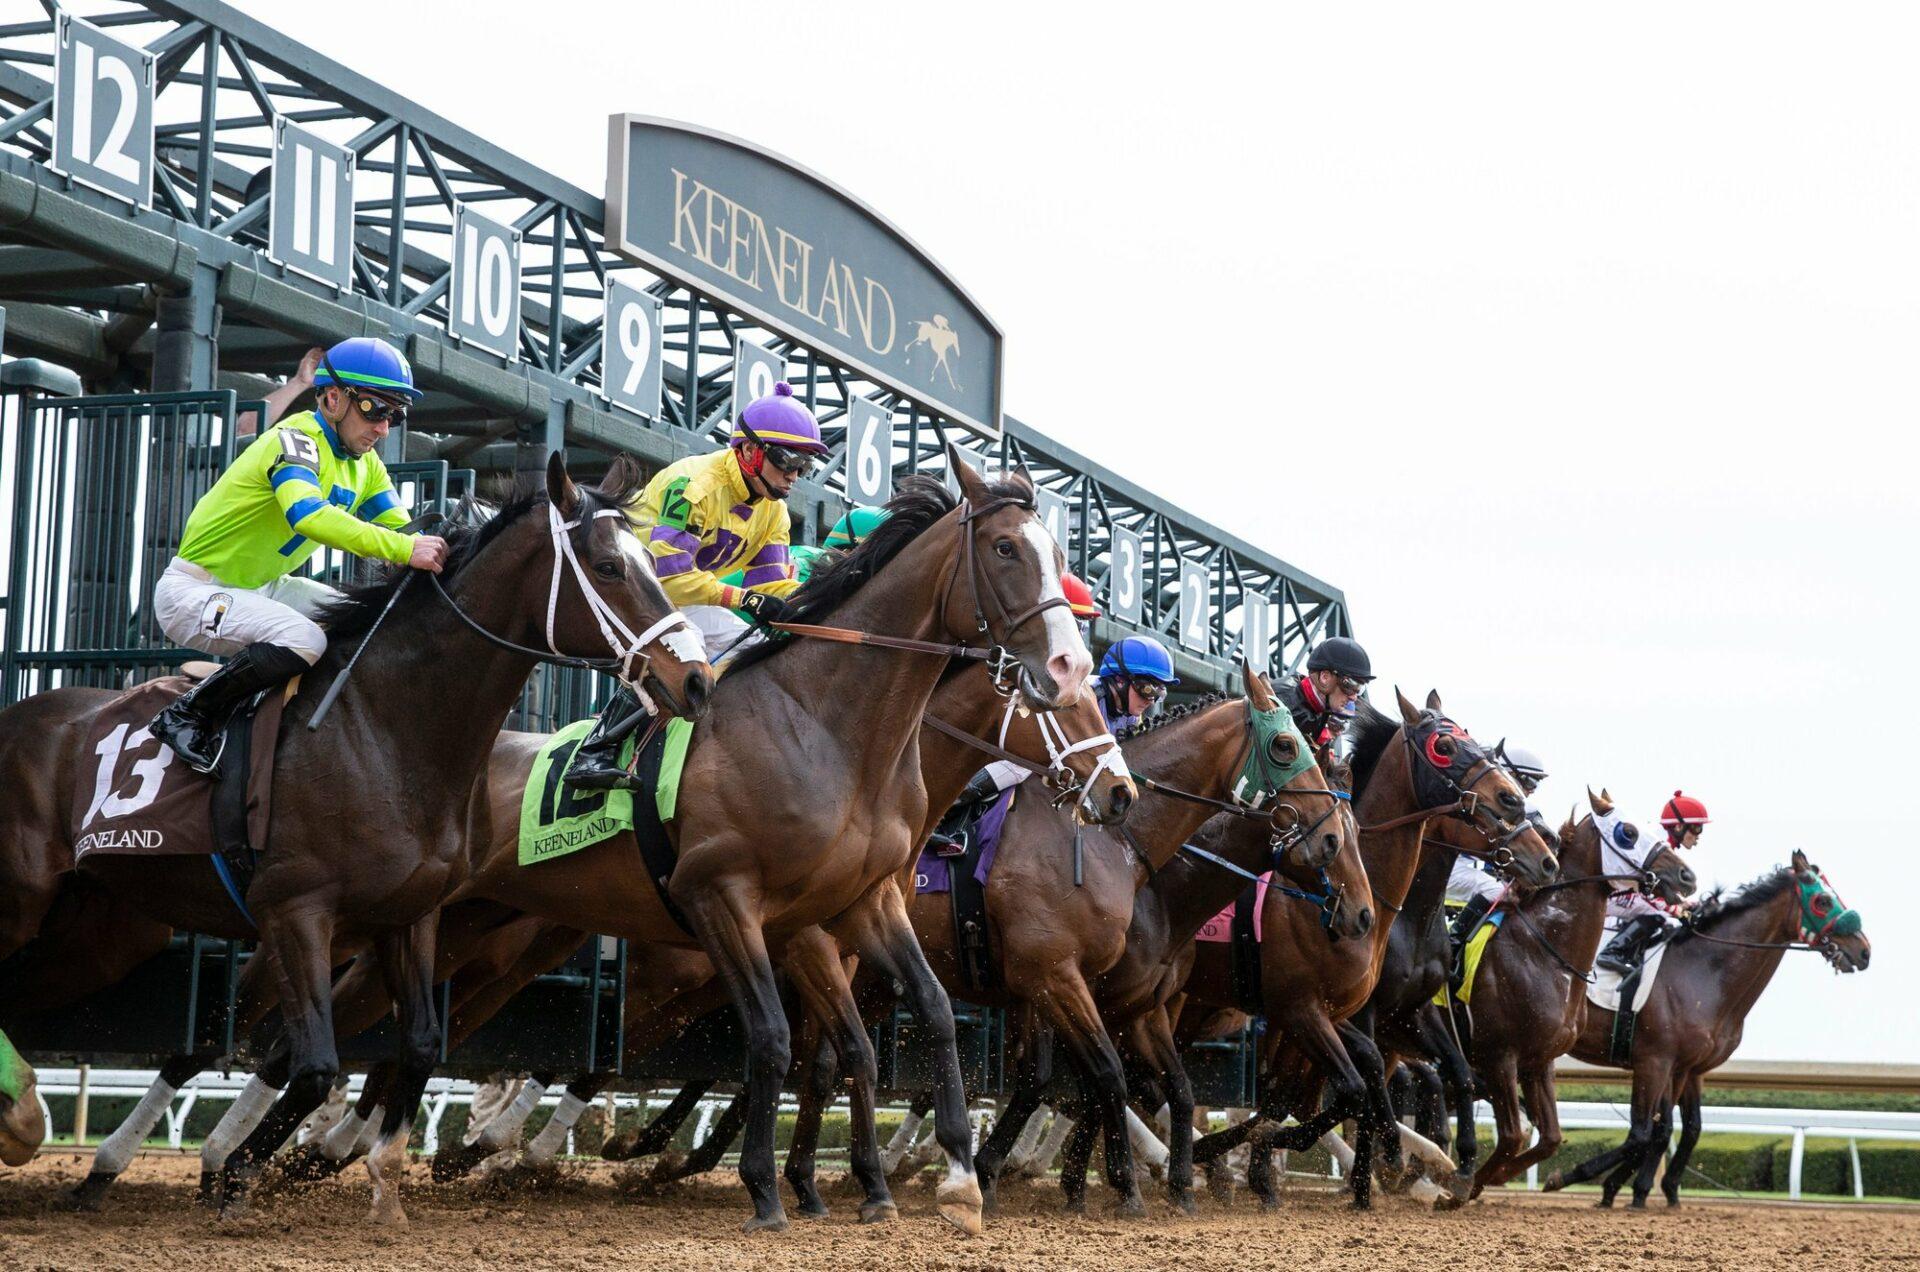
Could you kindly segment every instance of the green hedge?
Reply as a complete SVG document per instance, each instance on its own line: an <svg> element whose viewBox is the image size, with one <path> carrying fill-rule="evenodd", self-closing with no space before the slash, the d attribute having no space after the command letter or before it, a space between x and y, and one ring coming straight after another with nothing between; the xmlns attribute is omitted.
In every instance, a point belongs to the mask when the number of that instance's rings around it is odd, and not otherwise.
<svg viewBox="0 0 1920 1272"><path fill-rule="evenodd" d="M1693 1174L1697 1170L1720 1185L1741 1192L1787 1192L1789 1187L1792 1140L1790 1136L1733 1134L1703 1134L1690 1161L1689 1177L1682 1184L1683 1191L1716 1192L1714 1184ZM1874 1196L1920 1199L1920 1143L1861 1140L1858 1147L1865 1193ZM1801 1186L1803 1194L1851 1196L1855 1187L1847 1140L1808 1137L1804 1149ZM1625 1132L1569 1131L1560 1151L1541 1167L1542 1178L1555 1169L1568 1169L1623 1141Z"/></svg>

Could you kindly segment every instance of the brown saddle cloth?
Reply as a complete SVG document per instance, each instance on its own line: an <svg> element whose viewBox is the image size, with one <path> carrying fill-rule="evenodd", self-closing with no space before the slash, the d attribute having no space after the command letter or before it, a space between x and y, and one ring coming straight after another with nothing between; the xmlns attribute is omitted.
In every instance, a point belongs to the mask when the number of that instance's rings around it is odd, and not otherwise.
<svg viewBox="0 0 1920 1272"><path fill-rule="evenodd" d="M192 687L193 681L175 675L143 683L107 703L93 720L73 796L74 862L92 854L190 855L232 851L241 834L254 850L265 844L269 813L272 766L283 708L298 680L285 689L267 693L248 725L245 706L237 712L220 768L223 781L196 773L148 728L157 713ZM225 834L215 821L215 798L229 777L244 783L244 822L233 787L227 787ZM235 748L243 734L248 745Z"/></svg>

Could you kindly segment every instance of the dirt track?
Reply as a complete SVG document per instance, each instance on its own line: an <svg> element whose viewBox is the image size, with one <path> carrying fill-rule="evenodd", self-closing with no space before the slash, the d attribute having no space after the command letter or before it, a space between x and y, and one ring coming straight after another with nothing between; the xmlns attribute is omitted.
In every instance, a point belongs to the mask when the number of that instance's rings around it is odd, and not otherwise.
<svg viewBox="0 0 1920 1272"><path fill-rule="evenodd" d="M1261 1268L1318 1269L1526 1267L1561 1270L1806 1268L1920 1264L1920 1209L1795 1208L1701 1202L1676 1212L1595 1212L1589 1198L1496 1197L1455 1215L1436 1215L1402 1198L1384 1198L1373 1215L1352 1215L1335 1195L1306 1187L1291 1189L1279 1214L1264 1215L1246 1200L1228 1210L1204 1198L1199 1219L1177 1219L1168 1211L1140 1223L1061 1215L1054 1186L1015 1187L983 1238L967 1241L934 1216L931 1189L911 1184L898 1193L903 1216L891 1225L858 1226L849 1200L832 1189L833 1217L773 1235L742 1236L743 1195L730 1175L662 1196L634 1200L618 1188L615 1169L598 1165L569 1170L545 1190L505 1194L431 1185L416 1163L407 1195L410 1229L375 1233L363 1221L369 1195L364 1173L356 1166L342 1181L263 1201L250 1218L222 1225L192 1205L198 1158L153 1155L137 1160L103 1214L81 1215L58 1210L57 1201L91 1160L68 1153L42 1158L27 1169L0 1177L0 1253L9 1267L100 1272L122 1268L301 1270L322 1267L450 1270L484 1263L533 1268L818 1269L1078 1269Z"/></svg>

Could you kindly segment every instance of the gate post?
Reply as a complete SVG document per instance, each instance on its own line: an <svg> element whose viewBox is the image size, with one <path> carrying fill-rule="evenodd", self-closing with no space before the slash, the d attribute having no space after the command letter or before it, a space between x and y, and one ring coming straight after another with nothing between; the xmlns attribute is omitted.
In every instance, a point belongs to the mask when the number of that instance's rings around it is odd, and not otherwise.
<svg viewBox="0 0 1920 1272"><path fill-rule="evenodd" d="M151 389L156 392L202 391L214 387L220 309L217 303L218 270L209 264L196 264L190 288L183 294L161 294L158 298Z"/></svg>

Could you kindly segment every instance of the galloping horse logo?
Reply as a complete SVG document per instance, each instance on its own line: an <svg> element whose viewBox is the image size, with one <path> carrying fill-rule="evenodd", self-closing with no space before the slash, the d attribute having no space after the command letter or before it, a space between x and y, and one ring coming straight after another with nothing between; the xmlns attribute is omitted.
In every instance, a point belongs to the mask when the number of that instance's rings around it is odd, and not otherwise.
<svg viewBox="0 0 1920 1272"><path fill-rule="evenodd" d="M936 372L944 372L954 390L958 391L960 387L955 379L948 358L950 352L956 358L960 357L958 333L952 329L945 315L936 314L929 320L915 322L916 336L905 348L911 362L911 350L924 343L934 355L934 365L929 371L930 384Z"/></svg>

